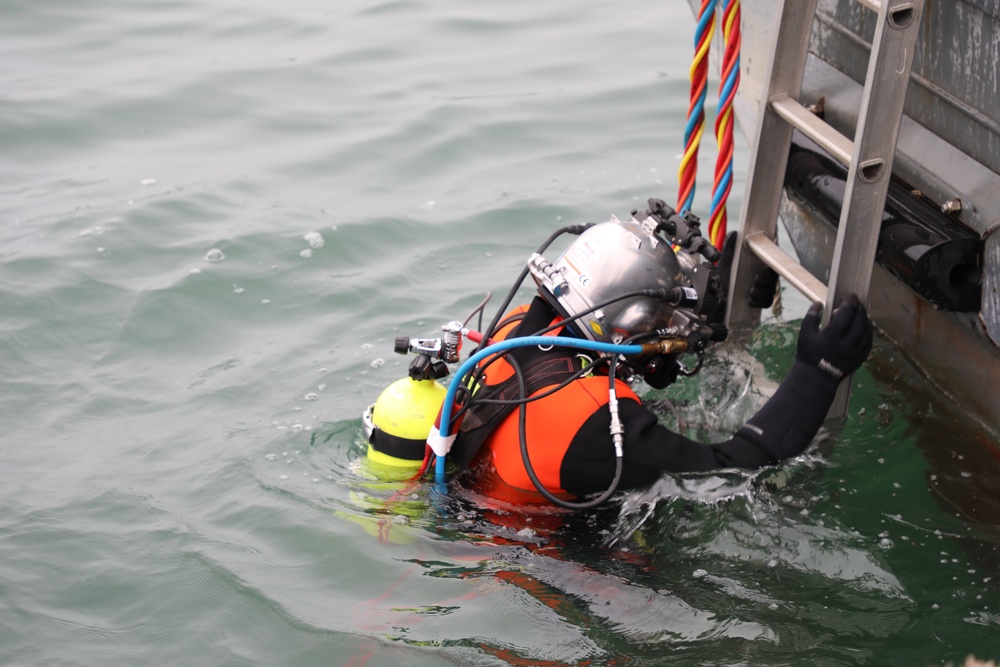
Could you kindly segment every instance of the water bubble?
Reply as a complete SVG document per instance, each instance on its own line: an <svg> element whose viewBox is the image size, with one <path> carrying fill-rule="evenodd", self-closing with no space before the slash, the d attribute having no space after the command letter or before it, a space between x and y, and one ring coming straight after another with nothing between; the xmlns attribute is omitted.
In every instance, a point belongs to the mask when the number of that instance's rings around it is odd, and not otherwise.
<svg viewBox="0 0 1000 667"><path fill-rule="evenodd" d="M319 373L324 374L328 372L328 369L325 367L321 367L318 371Z"/></svg>
<svg viewBox="0 0 1000 667"><path fill-rule="evenodd" d="M326 389L328 385L324 384L319 384L317 387L318 391L322 391Z"/></svg>
<svg viewBox="0 0 1000 667"><path fill-rule="evenodd" d="M243 294L245 290L241 287L234 285L234 287L233 292L238 295Z"/></svg>
<svg viewBox="0 0 1000 667"><path fill-rule="evenodd" d="M287 480L290 478L286 475L281 475L280 474L279 479L283 480Z"/></svg>
<svg viewBox="0 0 1000 667"><path fill-rule="evenodd" d="M302 238L309 244L310 248L317 249L322 248L325 244L325 240L319 232L308 232Z"/></svg>
<svg viewBox="0 0 1000 667"><path fill-rule="evenodd" d="M879 546L885 549L893 548L894 544L889 538L884 538L879 542Z"/></svg>
<svg viewBox="0 0 1000 667"><path fill-rule="evenodd" d="M275 461L277 458L276 454L270 453L265 456L266 460L271 461Z"/></svg>
<svg viewBox="0 0 1000 667"><path fill-rule="evenodd" d="M156 183L156 179L152 178L147 178L140 180L140 185L147 186L151 185Z"/></svg>
<svg viewBox="0 0 1000 667"><path fill-rule="evenodd" d="M373 345L370 343L366 343L362 344L361 348L363 351L367 351L373 348Z"/></svg>
<svg viewBox="0 0 1000 667"><path fill-rule="evenodd" d="M299 253L301 257L306 258L311 258L313 253L311 249L304 249Z"/></svg>
<svg viewBox="0 0 1000 667"><path fill-rule="evenodd" d="M311 393L307 393L304 397L304 400L309 401L315 401L319 398L318 394L314 392L309 392Z"/></svg>
<svg viewBox="0 0 1000 667"><path fill-rule="evenodd" d="M201 273L201 269L197 268L193 268L189 270L189 274L192 275L197 275Z"/></svg>
<svg viewBox="0 0 1000 667"><path fill-rule="evenodd" d="M261 302L262 305L269 305L271 302L271 300L269 299L262 299Z"/></svg>
<svg viewBox="0 0 1000 667"><path fill-rule="evenodd" d="M380 358L376 358L371 362L370 366L373 368L378 368L382 367L385 363L384 359Z"/></svg>
<svg viewBox="0 0 1000 667"><path fill-rule="evenodd" d="M706 570L702 569L698 569L694 571L692 576L696 578L701 578L707 576L708 572Z"/></svg>
<svg viewBox="0 0 1000 667"><path fill-rule="evenodd" d="M211 248L206 254L204 258L205 262L215 263L223 261L225 258L223 251L217 248Z"/></svg>

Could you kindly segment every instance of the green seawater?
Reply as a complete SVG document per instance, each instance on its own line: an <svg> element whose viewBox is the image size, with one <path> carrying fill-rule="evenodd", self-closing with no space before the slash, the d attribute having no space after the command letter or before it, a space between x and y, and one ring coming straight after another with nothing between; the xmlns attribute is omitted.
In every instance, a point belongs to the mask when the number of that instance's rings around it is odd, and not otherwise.
<svg viewBox="0 0 1000 667"><path fill-rule="evenodd" d="M859 374L848 420L828 426L808 453L774 471L664 478L652 488L622 494L604 509L578 514L497 507L466 487L376 482L365 469L360 415L386 385L405 374L408 360L391 352L395 336L435 336L444 322L465 317L489 291L502 296L536 247L560 225L626 215L652 197L675 199L695 26L686 3L643 0L438 3L421 0L246 0L4 0L0 16L0 665L368 665L941 665L967 656L1000 659L1000 515L996 442L941 397L884 340ZM699 376L649 397L668 424L706 439L727 437L788 368L804 303L786 290L784 310L767 318L746 351L732 344L713 350ZM706 217L716 153L706 137L696 201ZM740 144L729 218L737 222L748 150Z"/></svg>

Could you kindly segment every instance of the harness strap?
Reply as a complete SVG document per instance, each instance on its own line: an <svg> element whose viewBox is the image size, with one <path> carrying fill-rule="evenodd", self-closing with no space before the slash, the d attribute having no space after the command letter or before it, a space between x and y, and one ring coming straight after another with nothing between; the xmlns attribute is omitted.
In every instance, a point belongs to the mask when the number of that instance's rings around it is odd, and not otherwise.
<svg viewBox="0 0 1000 667"><path fill-rule="evenodd" d="M495 386L488 386L481 388L472 399L461 425L456 443L450 453L451 458L463 468L469 465L485 441L500 423L519 406L515 403L483 403L482 399L510 401L520 398L516 374ZM523 368L527 397L547 387L560 384L580 369L576 356L554 352L526 364Z"/></svg>

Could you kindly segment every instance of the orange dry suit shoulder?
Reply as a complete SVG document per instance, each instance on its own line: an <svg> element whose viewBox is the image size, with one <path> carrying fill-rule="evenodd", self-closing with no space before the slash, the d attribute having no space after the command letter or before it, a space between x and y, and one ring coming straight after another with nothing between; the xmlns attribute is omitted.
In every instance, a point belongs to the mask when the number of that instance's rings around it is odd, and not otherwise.
<svg viewBox="0 0 1000 667"><path fill-rule="evenodd" d="M544 486L555 493L567 490L561 480L564 458L580 427L608 402L608 376L581 377L583 364L576 354L563 347L547 349L532 346L512 350L498 358L485 360L481 365L480 388L474 395L462 424L453 454L461 465L468 465L485 443L497 473L509 485L534 492L535 488L524 465L520 434L519 401L523 395L535 399L524 404L526 433L525 441L532 467ZM522 307L516 310L494 337L498 340L533 334L553 323L553 311L539 300L529 309ZM619 398L639 400L629 387L618 382ZM525 386L522 393L513 367L519 365ZM613 460L614 452L608 435L606 453Z"/></svg>

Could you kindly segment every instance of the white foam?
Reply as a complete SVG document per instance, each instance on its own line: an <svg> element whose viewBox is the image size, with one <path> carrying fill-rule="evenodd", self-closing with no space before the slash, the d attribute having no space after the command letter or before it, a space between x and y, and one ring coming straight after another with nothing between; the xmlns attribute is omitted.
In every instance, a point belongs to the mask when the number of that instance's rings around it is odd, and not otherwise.
<svg viewBox="0 0 1000 667"><path fill-rule="evenodd" d="M310 248L317 249L324 247L325 241L322 235L318 232L313 231L305 234L303 238L309 244Z"/></svg>

